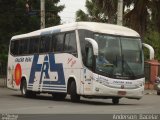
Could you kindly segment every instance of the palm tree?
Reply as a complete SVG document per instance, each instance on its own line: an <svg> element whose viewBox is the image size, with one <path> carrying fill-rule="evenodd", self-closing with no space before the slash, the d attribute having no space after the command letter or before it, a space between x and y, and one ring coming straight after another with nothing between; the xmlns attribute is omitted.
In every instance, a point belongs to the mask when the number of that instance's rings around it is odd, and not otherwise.
<svg viewBox="0 0 160 120"><path fill-rule="evenodd" d="M152 12L152 16L151 14L152 18L152 23L154 24L155 28L153 29L156 29L159 33L160 31L160 0L152 0L152 7L151 5Z"/></svg>
<svg viewBox="0 0 160 120"><path fill-rule="evenodd" d="M116 23L116 18L117 6L118 0L95 0L95 2L97 6L102 13L104 13L104 15L108 17L108 23Z"/></svg>
<svg viewBox="0 0 160 120"><path fill-rule="evenodd" d="M124 17L125 25L128 25L126 26L130 27L140 33L143 38L144 36L144 35L147 29L147 23L149 18L149 14L148 9L149 11L149 6L151 3L151 1L149 0L134 0L131 2L134 6L134 8L127 13L126 13Z"/></svg>
<svg viewBox="0 0 160 120"><path fill-rule="evenodd" d="M106 22L107 20L107 19L104 14L105 13L101 12L99 8L97 7L96 2L93 1L95 0L86 0L86 5L85 5L87 9L87 13L83 12L85 11L79 10L76 12L76 21L87 21L102 22Z"/></svg>
<svg viewBox="0 0 160 120"><path fill-rule="evenodd" d="M147 28L150 22L154 23L157 30L160 32L160 0L124 0L124 6L123 10L124 14L123 20L124 18L124 25L129 27L135 30L140 33L143 38L147 30ZM111 23L116 23L117 12L117 8L118 0L86 0L86 6L88 14L87 14L82 11L77 12L78 17L83 19L81 20L90 21L106 22ZM126 10L126 8L127 7L130 9ZM133 7L133 8L131 11L130 8ZM82 19L78 19L76 20L80 20Z"/></svg>
<svg viewBox="0 0 160 120"><path fill-rule="evenodd" d="M77 11L76 12L76 21L89 21L89 19L88 14L87 14L83 11L80 9Z"/></svg>

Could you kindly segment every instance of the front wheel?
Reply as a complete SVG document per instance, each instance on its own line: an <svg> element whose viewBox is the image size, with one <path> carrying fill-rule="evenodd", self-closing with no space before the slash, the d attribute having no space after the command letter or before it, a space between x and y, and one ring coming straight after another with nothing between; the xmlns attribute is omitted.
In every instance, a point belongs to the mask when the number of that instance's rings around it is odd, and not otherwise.
<svg viewBox="0 0 160 120"><path fill-rule="evenodd" d="M160 91L157 91L157 95L160 95Z"/></svg>
<svg viewBox="0 0 160 120"><path fill-rule="evenodd" d="M71 84L70 89L70 93L71 101L74 102L79 102L80 101L80 97L77 93L77 90L75 81L72 81Z"/></svg>

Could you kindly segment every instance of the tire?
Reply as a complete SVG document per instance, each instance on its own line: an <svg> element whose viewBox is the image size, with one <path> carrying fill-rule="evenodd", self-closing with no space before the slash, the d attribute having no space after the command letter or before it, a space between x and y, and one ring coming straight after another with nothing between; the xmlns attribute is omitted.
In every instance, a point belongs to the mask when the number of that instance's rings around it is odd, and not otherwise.
<svg viewBox="0 0 160 120"><path fill-rule="evenodd" d="M74 102L79 102L80 101L80 97L77 93L77 90L75 81L72 81L71 84L70 89L70 93L71 101Z"/></svg>
<svg viewBox="0 0 160 120"><path fill-rule="evenodd" d="M20 89L21 91L21 95L24 97L32 98L36 96L36 93L32 91L27 90L27 85L26 80L22 80Z"/></svg>
<svg viewBox="0 0 160 120"><path fill-rule="evenodd" d="M52 96L54 100L64 100L66 98L67 94L65 93L52 93Z"/></svg>
<svg viewBox="0 0 160 120"><path fill-rule="evenodd" d="M119 98L112 98L112 103L115 105L119 104Z"/></svg>

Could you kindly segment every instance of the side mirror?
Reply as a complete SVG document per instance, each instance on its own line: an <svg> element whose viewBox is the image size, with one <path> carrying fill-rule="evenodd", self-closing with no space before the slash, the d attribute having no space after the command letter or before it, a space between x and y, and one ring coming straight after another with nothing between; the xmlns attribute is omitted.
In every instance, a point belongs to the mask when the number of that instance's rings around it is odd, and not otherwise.
<svg viewBox="0 0 160 120"><path fill-rule="evenodd" d="M85 38L85 40L89 42L89 44L90 42L93 48L93 54L96 56L98 56L98 44L97 43L94 39L90 38Z"/></svg>

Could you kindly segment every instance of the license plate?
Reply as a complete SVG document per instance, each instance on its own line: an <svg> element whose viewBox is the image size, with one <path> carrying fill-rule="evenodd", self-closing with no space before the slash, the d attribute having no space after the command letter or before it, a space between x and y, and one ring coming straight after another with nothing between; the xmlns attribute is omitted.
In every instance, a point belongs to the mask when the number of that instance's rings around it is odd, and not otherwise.
<svg viewBox="0 0 160 120"><path fill-rule="evenodd" d="M122 96L126 95L126 91L118 91L118 95Z"/></svg>

